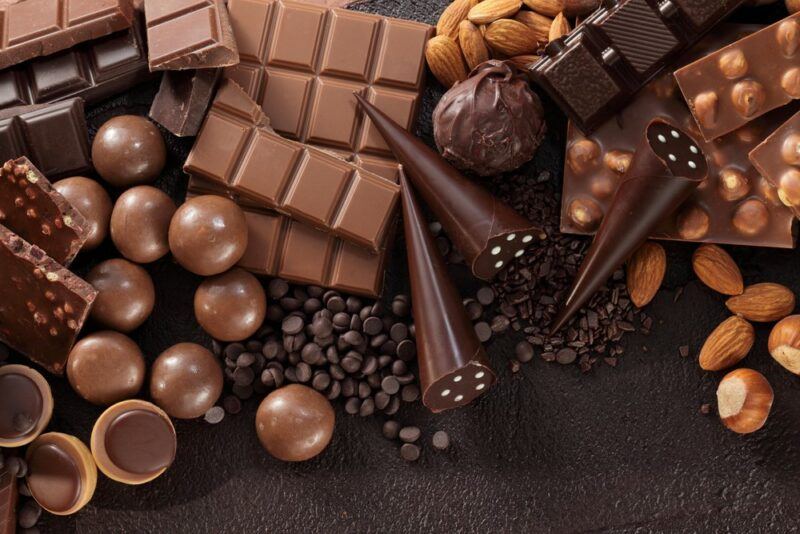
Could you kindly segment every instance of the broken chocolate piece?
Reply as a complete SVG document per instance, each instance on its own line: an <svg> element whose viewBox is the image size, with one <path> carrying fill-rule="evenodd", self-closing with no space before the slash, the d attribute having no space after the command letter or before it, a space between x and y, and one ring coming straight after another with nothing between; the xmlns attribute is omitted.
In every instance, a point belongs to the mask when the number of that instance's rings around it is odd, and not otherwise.
<svg viewBox="0 0 800 534"><path fill-rule="evenodd" d="M164 71L159 90L152 103L149 113L150 117L173 134L180 137L197 135L204 118L213 98L215 89L221 74L221 69L199 69L184 71Z"/></svg>

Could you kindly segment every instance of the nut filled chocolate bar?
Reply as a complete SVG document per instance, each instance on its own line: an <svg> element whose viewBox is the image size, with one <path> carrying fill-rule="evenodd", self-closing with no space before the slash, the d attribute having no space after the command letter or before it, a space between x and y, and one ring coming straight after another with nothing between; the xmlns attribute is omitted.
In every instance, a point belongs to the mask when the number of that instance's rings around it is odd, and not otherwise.
<svg viewBox="0 0 800 534"><path fill-rule="evenodd" d="M21 0L9 4L0 3L0 69L20 63L41 56L45 56L71 47L82 42L98 38L131 26L134 14L131 0Z"/></svg>
<svg viewBox="0 0 800 534"><path fill-rule="evenodd" d="M17 477L11 473L9 465L0 467L0 534L15 534L16 530L16 510L18 499Z"/></svg>
<svg viewBox="0 0 800 534"><path fill-rule="evenodd" d="M73 98L61 102L37 105L16 107L0 110L0 161L5 161L24 155L30 159L42 173L52 179L78 174L91 170L90 149L87 126L84 113L84 101L80 98Z"/></svg>
<svg viewBox="0 0 800 534"><path fill-rule="evenodd" d="M749 159L760 174L776 188L778 196L785 205L792 209L796 216L800 218L800 112L793 116L750 152Z"/></svg>
<svg viewBox="0 0 800 534"><path fill-rule="evenodd" d="M579 129L588 134L605 122L628 103L635 93L669 66L685 51L741 4L744 0L613 0L598 9L567 37L553 41L546 47L546 55L531 68L531 75L540 87L546 90Z"/></svg>
<svg viewBox="0 0 800 534"><path fill-rule="evenodd" d="M97 295L97 291L90 285L53 260L41 249L30 244L4 226L0 225L0 279L4 281L0 288L0 341L30 358L54 374L63 374L68 355Z"/></svg>
<svg viewBox="0 0 800 534"><path fill-rule="evenodd" d="M425 73L424 49L433 29L425 24L344 10L281 0L230 0L229 9L242 63L226 70L226 76L239 84L261 105L276 131L288 138L335 151L366 169L392 179L397 180L397 165L381 136L357 105L353 93L359 93L405 128L411 130L416 120Z"/></svg>
<svg viewBox="0 0 800 534"><path fill-rule="evenodd" d="M173 134L180 137L197 135L213 98L216 87L222 73L221 69L199 69L182 71L164 71L159 89L153 101L149 112L149 116Z"/></svg>
<svg viewBox="0 0 800 534"><path fill-rule="evenodd" d="M9 160L0 167L0 223L30 243L42 249L58 263L68 266L80 250L88 235L88 223L81 213L72 206L59 192L54 189L44 175L24 156L15 160Z"/></svg>
<svg viewBox="0 0 800 534"><path fill-rule="evenodd" d="M675 76L682 92L706 140L711 140L728 133L756 118L795 99L800 98L800 12L729 45L676 71Z"/></svg>
<svg viewBox="0 0 800 534"><path fill-rule="evenodd" d="M226 80L220 88L184 166L187 173L220 183L268 208L274 209L321 230L374 251L382 249L394 218L399 198L399 188L397 184L316 148L282 138L267 125L268 121L258 105L233 82Z"/></svg>

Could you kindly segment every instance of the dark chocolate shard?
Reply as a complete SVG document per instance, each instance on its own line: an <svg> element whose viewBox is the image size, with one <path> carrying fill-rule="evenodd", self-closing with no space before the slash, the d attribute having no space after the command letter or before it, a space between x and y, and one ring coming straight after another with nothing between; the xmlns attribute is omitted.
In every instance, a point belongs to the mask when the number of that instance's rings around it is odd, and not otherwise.
<svg viewBox="0 0 800 534"><path fill-rule="evenodd" d="M401 169L400 174L404 224L418 353L420 384L423 392L422 399L425 406L435 413L465 405L486 392L495 381L495 375L490 366L488 359L462 304L462 299L452 281L407 179Z"/></svg>
<svg viewBox="0 0 800 534"><path fill-rule="evenodd" d="M221 74L221 69L199 69L183 71L164 71L159 90L153 101L149 114L151 118L175 135L180 137L197 135L213 98L216 87Z"/></svg>
<svg viewBox="0 0 800 534"><path fill-rule="evenodd" d="M375 126L381 133L424 201L431 209L467 262L474 276L489 281L514 258L521 256L530 244L545 237L543 230L515 212L477 184L469 180L446 162L443 157L412 134L408 132L360 95L356 94L357 99Z"/></svg>
<svg viewBox="0 0 800 534"><path fill-rule="evenodd" d="M0 467L0 534L15 534L16 530L16 510L18 499L17 477L10 472L10 466Z"/></svg>
<svg viewBox="0 0 800 534"><path fill-rule="evenodd" d="M655 119L649 123L631 164L620 185L580 268L571 290L551 328L551 333L560 330L589 299L647 238L660 223L680 206L708 175L708 163L699 143L675 125L661 119Z"/></svg>

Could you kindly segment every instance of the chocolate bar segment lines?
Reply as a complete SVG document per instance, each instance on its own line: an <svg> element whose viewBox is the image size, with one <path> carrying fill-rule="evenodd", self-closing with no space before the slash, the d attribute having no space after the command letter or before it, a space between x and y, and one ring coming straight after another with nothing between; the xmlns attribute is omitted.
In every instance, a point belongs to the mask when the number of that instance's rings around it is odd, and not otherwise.
<svg viewBox="0 0 800 534"><path fill-rule="evenodd" d="M16 509L18 500L17 477L11 473L9 465L0 467L0 534L14 534L16 531Z"/></svg>
<svg viewBox="0 0 800 534"><path fill-rule="evenodd" d="M762 176L777 188L778 196L785 205L792 209L796 216L800 217L800 113L797 113L775 131L760 144L750 152L749 159Z"/></svg>

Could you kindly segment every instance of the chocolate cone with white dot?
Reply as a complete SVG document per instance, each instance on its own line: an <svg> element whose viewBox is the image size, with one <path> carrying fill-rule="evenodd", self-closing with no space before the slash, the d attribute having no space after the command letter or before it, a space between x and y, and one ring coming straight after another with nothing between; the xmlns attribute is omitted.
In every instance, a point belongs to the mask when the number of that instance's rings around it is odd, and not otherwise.
<svg viewBox="0 0 800 534"><path fill-rule="evenodd" d="M608 279L637 249L652 234L657 226L680 206L708 175L707 160L698 143L679 128L661 119L655 119L649 123L629 169L625 175L617 191L580 268L571 290L550 330L552 334L561 329Z"/></svg>
<svg viewBox="0 0 800 534"><path fill-rule="evenodd" d="M419 139L404 129L357 93L356 98L382 135L397 159L403 166L411 182L442 225L448 235L465 259L475 277L489 281L514 258L521 256L529 245L546 237L543 230L523 217L452 167L442 156Z"/></svg>
<svg viewBox="0 0 800 534"><path fill-rule="evenodd" d="M488 359L462 304L462 299L452 281L405 175L401 170L400 177L404 224L418 353L419 373L424 405L434 413L466 405L487 391L496 379L489 365Z"/></svg>

